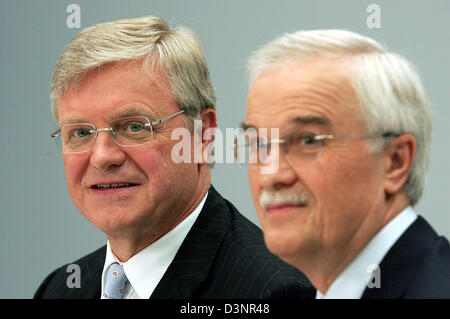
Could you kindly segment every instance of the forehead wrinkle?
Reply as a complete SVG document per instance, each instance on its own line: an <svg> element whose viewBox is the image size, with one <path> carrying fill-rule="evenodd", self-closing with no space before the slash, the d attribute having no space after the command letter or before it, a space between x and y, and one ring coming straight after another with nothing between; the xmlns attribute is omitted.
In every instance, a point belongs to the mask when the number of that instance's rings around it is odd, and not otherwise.
<svg viewBox="0 0 450 319"><path fill-rule="evenodd" d="M270 118L270 123L275 119L279 119L281 114L286 114L291 113L291 118L295 118L296 114L303 118L321 117L327 121L315 121L315 124L326 124L330 126L336 112L346 111L342 108L356 107L357 103L357 99L350 84L341 75L337 81L328 80L319 81L317 76L307 81L300 81L295 85L285 88L285 92L281 98L270 101L270 97L266 100L261 101L266 105L263 109L255 107L261 100L261 96L252 96L249 100L249 105L253 104L252 112L246 114L249 120L255 115L259 118ZM342 85L337 84L342 83Z"/></svg>
<svg viewBox="0 0 450 319"><path fill-rule="evenodd" d="M288 89L287 90L287 96L285 96L284 100L289 103L294 103L307 104L330 107L334 105L339 105L354 104L355 98L356 97L349 82L341 76L332 80L321 77L315 77L305 82L305 81L298 82Z"/></svg>
<svg viewBox="0 0 450 319"><path fill-rule="evenodd" d="M323 116L319 116L312 115L308 116L298 116L293 118L289 121L290 123L303 125L314 124L324 126L326 127L331 125L331 121L327 118Z"/></svg>

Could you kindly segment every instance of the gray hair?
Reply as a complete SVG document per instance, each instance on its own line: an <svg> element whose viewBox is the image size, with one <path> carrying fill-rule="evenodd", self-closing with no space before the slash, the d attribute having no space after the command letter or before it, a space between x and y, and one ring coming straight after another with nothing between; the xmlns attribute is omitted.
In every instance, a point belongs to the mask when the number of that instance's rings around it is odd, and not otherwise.
<svg viewBox="0 0 450 319"><path fill-rule="evenodd" d="M79 81L92 70L101 68L113 63L139 59L143 58L143 68L150 77L154 67L158 67L167 79L174 99L180 107L186 109L185 116L191 120L186 123L191 130L193 129L193 120L198 119L201 111L207 108L215 108L216 98L200 41L193 31L185 27L171 28L167 22L160 18L148 16L139 18L118 20L99 24L83 29L71 42L57 61L51 84L51 107L53 116L58 120L58 100L72 84L76 86Z"/></svg>
<svg viewBox="0 0 450 319"><path fill-rule="evenodd" d="M315 30L311 31L300 31L284 35L270 42L255 52L249 59L247 64L248 78L250 86L262 73L302 59L336 57L348 58L354 66L350 73L350 80L358 98L362 119L369 135L376 135L384 132L409 133L414 136L417 146L416 156L406 183L402 186L409 196L411 205L415 205L421 197L425 184L425 177L429 161L429 150L431 142L432 120L430 105L423 86L416 70L405 58L399 55L387 52L381 45L374 40L349 31L341 30ZM385 145L385 141L374 139L370 150L374 152L381 151Z"/></svg>

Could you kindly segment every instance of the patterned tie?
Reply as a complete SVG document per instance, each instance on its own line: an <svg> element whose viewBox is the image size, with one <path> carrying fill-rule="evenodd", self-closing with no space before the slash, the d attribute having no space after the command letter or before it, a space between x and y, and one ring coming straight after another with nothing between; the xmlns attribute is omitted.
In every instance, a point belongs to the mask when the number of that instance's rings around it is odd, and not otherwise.
<svg viewBox="0 0 450 319"><path fill-rule="evenodd" d="M116 263L112 263L109 267L106 275L104 293L103 291L102 299L122 299L124 294L125 286L127 282L127 278L124 271L123 266Z"/></svg>

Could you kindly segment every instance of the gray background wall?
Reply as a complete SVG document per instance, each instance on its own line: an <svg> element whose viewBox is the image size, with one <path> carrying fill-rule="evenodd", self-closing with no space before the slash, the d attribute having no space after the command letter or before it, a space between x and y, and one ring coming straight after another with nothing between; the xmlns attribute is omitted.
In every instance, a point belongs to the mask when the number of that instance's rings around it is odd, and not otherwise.
<svg viewBox="0 0 450 319"><path fill-rule="evenodd" d="M49 110L49 84L55 62L63 49L80 30L66 27L66 7L73 2L81 7L81 28L109 20L147 15L158 15L176 25L185 25L195 30L202 41L218 98L217 109L220 129L237 126L244 118L247 89L244 73L245 60L253 50L282 33L302 29L335 28L348 29L372 37L386 45L389 49L404 55L418 67L431 101L434 113L434 129L430 168L425 193L417 208L441 234L450 237L450 217L448 209L450 184L449 177L449 73L450 44L449 39L449 23L450 4L449 0L417 1L348 0L344 1L311 1L301 0L255 1L229 0L225 1L203 0L177 1L172 0L110 1L53 0L47 1L0 0L0 160L0 261L0 298L30 298L39 284L50 271L65 263L70 262L106 243L105 235L86 222L73 206L67 191L61 158L48 133L56 127ZM231 164L219 164L213 171L213 183L224 196L230 199L253 222L258 223L252 204L247 183L246 172ZM379 5L381 12L381 28L367 28L367 6L373 3Z"/></svg>

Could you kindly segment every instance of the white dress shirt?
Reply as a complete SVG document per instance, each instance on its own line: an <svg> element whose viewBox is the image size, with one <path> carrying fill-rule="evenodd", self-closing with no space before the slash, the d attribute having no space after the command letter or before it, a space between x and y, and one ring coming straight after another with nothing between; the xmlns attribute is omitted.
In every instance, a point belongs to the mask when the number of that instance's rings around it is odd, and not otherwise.
<svg viewBox="0 0 450 319"><path fill-rule="evenodd" d="M174 228L156 241L139 252L123 264L116 258L111 249L109 241L107 242L106 255L102 276L102 281L100 297L104 289L106 271L110 264L116 262L123 265L125 273L129 281L125 288L124 299L148 299L151 295L171 263L185 238L203 208L208 192L193 212Z"/></svg>
<svg viewBox="0 0 450 319"><path fill-rule="evenodd" d="M408 206L377 233L357 256L337 277L333 282L324 296L317 290L316 295L316 299L357 299L361 298L369 280L371 278L373 265L379 266L382 260L389 250L407 229L416 219L417 215L414 211L411 206ZM380 276L383 277L383 269L380 269ZM372 289L378 289L375 287Z"/></svg>

